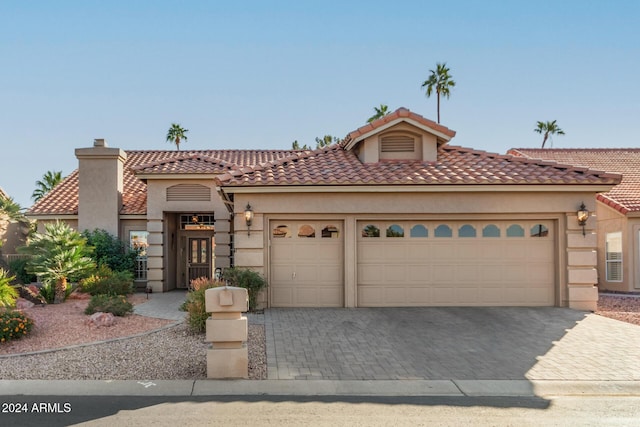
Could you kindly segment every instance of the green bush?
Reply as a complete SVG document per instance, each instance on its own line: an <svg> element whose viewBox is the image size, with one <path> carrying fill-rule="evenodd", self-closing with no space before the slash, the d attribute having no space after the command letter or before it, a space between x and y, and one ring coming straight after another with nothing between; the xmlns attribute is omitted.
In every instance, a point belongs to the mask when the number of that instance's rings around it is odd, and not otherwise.
<svg viewBox="0 0 640 427"><path fill-rule="evenodd" d="M25 336L33 329L33 320L22 313L17 311L7 311L5 312L0 312L0 343L7 342L13 339L17 339Z"/></svg>
<svg viewBox="0 0 640 427"><path fill-rule="evenodd" d="M9 267L20 283L27 285L33 282L37 282L37 278L34 274L29 274L26 270L26 266L29 258L19 258L13 260L9 263Z"/></svg>
<svg viewBox="0 0 640 427"><path fill-rule="evenodd" d="M248 292L249 304L249 310L255 310L257 305L257 297L260 291L268 285L266 279L258 273L250 269L233 267L225 270L222 277L228 282L230 286L245 288Z"/></svg>
<svg viewBox="0 0 640 427"><path fill-rule="evenodd" d="M116 237L110 234L106 230L96 229L90 232L89 230L83 232L83 236L87 239L87 244L93 248L92 257L98 266L107 265L111 270L120 272L125 271L129 272L133 275L135 271L137 252L133 250L129 249L127 245Z"/></svg>
<svg viewBox="0 0 640 427"><path fill-rule="evenodd" d="M53 304L55 301L55 292L56 294L55 283L43 283L39 290L39 295L49 304ZM66 286L65 291L65 300L78 286L73 284Z"/></svg>
<svg viewBox="0 0 640 427"><path fill-rule="evenodd" d="M11 285L11 281L16 278L13 276L9 276L7 272L4 269L0 268L0 307L11 307L15 306L16 301L19 295L17 290Z"/></svg>
<svg viewBox="0 0 640 427"><path fill-rule="evenodd" d="M85 279L80 282L80 291L94 295L125 295L132 294L134 290L133 281L133 275L127 271L113 271L105 265L101 265L97 273Z"/></svg>
<svg viewBox="0 0 640 427"><path fill-rule="evenodd" d="M116 316L121 316L121 317L133 312L133 305L127 300L126 296L120 295L112 295L101 294L92 296L84 313L90 315L99 312L111 313Z"/></svg>
<svg viewBox="0 0 640 427"><path fill-rule="evenodd" d="M204 280L200 279L196 279L198 282L197 289L188 293L185 301L180 308L183 311L187 311L187 322L191 330L198 333L204 332L206 328L206 321L209 317L209 315L206 311L205 306L205 291L208 289L221 286L225 286L223 282L219 282L209 279Z"/></svg>

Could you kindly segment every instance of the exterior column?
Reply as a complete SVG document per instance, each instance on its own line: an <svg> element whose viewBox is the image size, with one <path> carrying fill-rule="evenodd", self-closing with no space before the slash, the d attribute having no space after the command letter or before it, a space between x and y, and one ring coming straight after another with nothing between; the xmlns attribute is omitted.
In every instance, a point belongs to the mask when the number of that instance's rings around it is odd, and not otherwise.
<svg viewBox="0 0 640 427"><path fill-rule="evenodd" d="M569 308L580 310L595 311L597 307L598 297L598 289L596 285L598 281L597 262L597 236L595 232L596 219L592 216L588 221L583 234L583 229L579 226L575 213L567 214L567 258L568 304Z"/></svg>
<svg viewBox="0 0 640 427"><path fill-rule="evenodd" d="M163 220L148 220L147 224L148 238L147 259L147 265L148 269L147 276L147 285L155 294L155 292L159 293L164 292L164 267L163 262L164 258L163 254L164 250L163 241Z"/></svg>

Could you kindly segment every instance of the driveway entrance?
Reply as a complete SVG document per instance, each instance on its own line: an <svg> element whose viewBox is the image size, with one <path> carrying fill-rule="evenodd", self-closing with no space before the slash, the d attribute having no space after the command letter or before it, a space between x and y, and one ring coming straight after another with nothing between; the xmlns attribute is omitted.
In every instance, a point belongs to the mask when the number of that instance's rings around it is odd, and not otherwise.
<svg viewBox="0 0 640 427"><path fill-rule="evenodd" d="M342 308L270 309L265 311L269 379L396 380L400 379L457 380L523 380L527 379L590 380L640 380L640 350L631 344L640 342L640 327L596 315L564 308L541 307L412 307L408 308L369 308L347 309Z"/></svg>

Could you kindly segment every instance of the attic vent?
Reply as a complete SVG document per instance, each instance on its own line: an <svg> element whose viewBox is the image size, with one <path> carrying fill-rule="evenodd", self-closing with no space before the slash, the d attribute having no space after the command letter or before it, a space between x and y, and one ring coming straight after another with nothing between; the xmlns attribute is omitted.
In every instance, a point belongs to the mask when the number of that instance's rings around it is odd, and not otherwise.
<svg viewBox="0 0 640 427"><path fill-rule="evenodd" d="M211 192L210 188L203 185L195 184L177 184L166 189L166 201L211 201Z"/></svg>
<svg viewBox="0 0 640 427"><path fill-rule="evenodd" d="M414 152L415 148L415 141L413 137L397 135L398 136L389 136L381 138L381 152Z"/></svg>

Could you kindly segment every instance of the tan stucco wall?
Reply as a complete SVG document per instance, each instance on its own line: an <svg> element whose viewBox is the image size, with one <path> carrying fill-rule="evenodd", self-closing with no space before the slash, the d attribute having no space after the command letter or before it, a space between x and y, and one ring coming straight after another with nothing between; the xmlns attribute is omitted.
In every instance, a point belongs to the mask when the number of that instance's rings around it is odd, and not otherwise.
<svg viewBox="0 0 640 427"><path fill-rule="evenodd" d="M599 233L597 242L598 252L598 266L599 276L598 285L601 290L608 290L626 292L634 290L634 284L636 273L638 267L637 246L637 232L633 232L633 224L639 224L638 219L630 221L627 217L616 210L601 203L597 203L597 224ZM622 238L623 258L622 262L623 272L623 280L619 282L606 281L606 268L605 264L606 256L606 235L613 232L621 232Z"/></svg>
<svg viewBox="0 0 640 427"><path fill-rule="evenodd" d="M590 210L595 210L594 193L531 193L497 192L473 193L399 193L379 192L375 193L318 193L252 194L238 193L234 194L235 256L236 265L255 269L269 278L268 221L272 219L331 219L343 221L345 233L344 251L345 307L357 307L356 290L356 221L370 219L474 219L552 219L557 225L556 249L558 270L556 274L557 290L556 305L587 309L594 309L597 300L595 260L594 252L596 247L595 220L590 220L587 226L587 236L583 236L574 213L583 200ZM255 216L249 237L242 213L247 202L253 205Z"/></svg>
<svg viewBox="0 0 640 427"><path fill-rule="evenodd" d="M221 267L227 267L231 264L229 260L230 252L229 246L230 238L229 233L230 229L229 213L218 193L212 179L160 179L154 180L148 179L147 184L147 229L149 233L148 272L148 283L155 292L162 292L176 287L175 281L176 269L174 261L179 262L176 247L170 244L171 235L178 233L177 226L168 223L170 217L172 222L177 220L178 215L166 215L169 213L174 214L213 213L215 217L215 264L212 268ZM204 185L211 190L211 201L166 201L166 189L175 185L185 183Z"/></svg>
<svg viewBox="0 0 640 427"><path fill-rule="evenodd" d="M95 147L76 149L75 153L79 161L79 187L78 226L80 231L97 229L104 229L114 236L119 234L119 217L122 204L123 178L123 166L127 154L121 149L95 145Z"/></svg>

